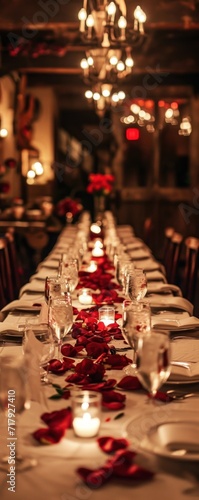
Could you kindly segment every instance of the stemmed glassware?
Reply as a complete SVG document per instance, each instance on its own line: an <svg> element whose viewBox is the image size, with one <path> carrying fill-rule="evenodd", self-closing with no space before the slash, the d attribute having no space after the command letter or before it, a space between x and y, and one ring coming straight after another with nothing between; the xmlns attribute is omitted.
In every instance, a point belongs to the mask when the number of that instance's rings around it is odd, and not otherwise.
<svg viewBox="0 0 199 500"><path fill-rule="evenodd" d="M67 284L68 288L68 291L72 294L76 287L78 283L78 270L77 259L74 259L67 262L61 262L60 267L60 275L62 279L64 279Z"/></svg>
<svg viewBox="0 0 199 500"><path fill-rule="evenodd" d="M31 319L26 322L24 332L22 343L24 354L26 354L27 344L29 341L31 345L32 344L32 348L35 349L35 354L38 360L39 365L40 369L40 377L41 383L47 384L49 383L48 374L48 367L49 361L53 358L55 351L55 340L53 335L53 331L50 325L46 323L40 323L39 318ZM32 342L31 335L34 335Z"/></svg>
<svg viewBox="0 0 199 500"><path fill-rule="evenodd" d="M158 390L167 380L170 374L170 341L168 333L164 331L151 330L145 335L139 337L137 348L137 359L136 363L137 367L137 376L141 383L149 393L153 401Z"/></svg>
<svg viewBox="0 0 199 500"><path fill-rule="evenodd" d="M127 281L127 292L128 296L131 300L135 300L137 301L142 300L145 296L147 292L147 280L145 271L142 269L136 268L133 272L128 274Z"/></svg>
<svg viewBox="0 0 199 500"><path fill-rule="evenodd" d="M28 385L28 375L26 361L24 357L6 356L2 356L0 360L0 408L7 419L8 424L7 429L6 445L7 453L12 449L14 456L16 472L23 471L36 465L37 461L33 458L24 456L18 453L18 416L25 410L30 409L30 397ZM10 472L9 454L8 456L2 457L0 461L0 469L5 471ZM12 448L9 448L9 443L12 443Z"/></svg>
<svg viewBox="0 0 199 500"><path fill-rule="evenodd" d="M52 327L58 343L58 359L62 359L61 349L63 341L65 337L70 331L73 324L73 310L71 300L69 295L67 296L63 296L52 298L49 305L49 323Z"/></svg>
<svg viewBox="0 0 199 500"><path fill-rule="evenodd" d="M149 305L146 301L133 302L129 300L125 300L123 304L123 323L122 332L125 339L128 344L132 347L133 351L133 359L132 364L125 369L125 373L129 375L137 375L137 365L136 361L137 345L139 337L143 336L150 331L151 325L151 310Z"/></svg>

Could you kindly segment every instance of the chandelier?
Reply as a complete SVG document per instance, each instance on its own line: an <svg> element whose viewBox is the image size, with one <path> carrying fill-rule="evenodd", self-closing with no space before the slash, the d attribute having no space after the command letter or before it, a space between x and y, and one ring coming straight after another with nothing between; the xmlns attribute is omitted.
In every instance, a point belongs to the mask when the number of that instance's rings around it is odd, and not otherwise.
<svg viewBox="0 0 199 500"><path fill-rule="evenodd" d="M91 49L86 52L86 56L81 60L80 65L83 71L83 75L85 83L93 83L98 81L103 82L115 84L115 83L131 74L134 63L131 54L131 49L128 47L126 47L121 50L119 49Z"/></svg>
<svg viewBox="0 0 199 500"><path fill-rule="evenodd" d="M83 0L83 5L79 12L78 16L80 23L79 31L83 42L87 43L91 46L106 48L115 48L135 43L141 42L144 38L145 34L144 29L144 24L146 20L146 15L140 6L137 6L134 11L132 18L132 23L127 23L127 10L125 0L117 0L113 1L105 0Z"/></svg>
<svg viewBox="0 0 199 500"><path fill-rule="evenodd" d="M120 90L116 87L111 84L99 83L95 85L90 89L86 89L85 96L88 102L93 105L98 116L104 116L105 110L119 105L123 102L126 97L126 95L124 91L120 89Z"/></svg>

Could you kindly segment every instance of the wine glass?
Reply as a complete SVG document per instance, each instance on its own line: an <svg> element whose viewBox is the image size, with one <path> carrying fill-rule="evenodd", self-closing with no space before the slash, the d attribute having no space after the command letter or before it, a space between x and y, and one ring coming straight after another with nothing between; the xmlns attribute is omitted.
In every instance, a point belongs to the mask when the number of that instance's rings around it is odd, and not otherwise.
<svg viewBox="0 0 199 500"><path fill-rule="evenodd" d="M141 383L148 391L153 401L156 394L161 385L165 383L169 376L171 368L170 361L170 341L168 333L164 331L151 330L145 335L139 337L137 348L137 358L136 362L137 366L137 376Z"/></svg>
<svg viewBox="0 0 199 500"><path fill-rule="evenodd" d="M64 296L56 297L50 300L49 313L49 322L53 329L58 342L58 359L62 359L61 349L63 341L65 337L70 331L73 324L73 310L71 301L70 297Z"/></svg>
<svg viewBox="0 0 199 500"><path fill-rule="evenodd" d="M37 465L37 461L33 458L20 455L18 451L18 417L26 408L26 410L30 408L30 399L28 383L28 373L26 360L22 357L10 356L2 356L0 360L0 408L3 412L7 422L6 443L6 447L8 455L1 458L0 463L0 470L3 470L10 474L11 471L10 458L14 456L16 472L23 471Z"/></svg>
<svg viewBox="0 0 199 500"><path fill-rule="evenodd" d="M68 286L64 278L62 277L50 277L52 278L46 277L45 282L45 294L44 292L46 302L48 305L50 297L56 297L68 292Z"/></svg>
<svg viewBox="0 0 199 500"><path fill-rule="evenodd" d="M63 261L61 264L61 278L63 278L67 284L68 288L68 291L72 294L76 287L78 283L78 268L76 259L73 260L69 261L68 261L67 265Z"/></svg>
<svg viewBox="0 0 199 500"><path fill-rule="evenodd" d="M49 361L53 358L55 351L55 342L52 329L50 325L46 323L40 323L38 319L31 319L26 322L24 332L22 343L22 347L25 355L26 354L28 343L31 345L31 349L35 349L35 353L37 357L39 363L40 371L40 377L41 383L45 384L49 384L48 373L48 369ZM31 337L33 334L33 338Z"/></svg>
<svg viewBox="0 0 199 500"><path fill-rule="evenodd" d="M147 292L147 283L146 274L143 269L136 268L133 272L128 274L127 283L127 291L128 295L131 300L138 300L136 301L142 300L145 296Z"/></svg>
<svg viewBox="0 0 199 500"><path fill-rule="evenodd" d="M125 300L123 304L123 323L122 332L125 339L128 344L132 347L133 351L133 359L132 364L125 369L125 374L137 376L137 367L136 358L138 338L146 334L150 331L151 325L151 309L149 304L145 301L133 302L129 300Z"/></svg>

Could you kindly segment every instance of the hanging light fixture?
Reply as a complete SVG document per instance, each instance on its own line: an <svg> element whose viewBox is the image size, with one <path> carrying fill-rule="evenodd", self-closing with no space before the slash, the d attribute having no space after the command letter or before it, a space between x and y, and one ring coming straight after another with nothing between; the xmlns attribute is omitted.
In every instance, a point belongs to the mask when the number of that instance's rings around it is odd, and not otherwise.
<svg viewBox="0 0 199 500"><path fill-rule="evenodd" d="M103 116L106 109L117 106L123 102L126 97L125 91L119 90L111 84L102 83L98 83L90 89L85 91L85 96L89 103L94 104L96 112L99 116Z"/></svg>
<svg viewBox="0 0 199 500"><path fill-rule="evenodd" d="M121 50L117 49L91 49L86 52L86 56L82 59L80 63L80 67L82 68L84 80L86 84L90 84L98 81L102 82L111 83L115 84L115 83L131 74L134 65L134 61L131 55L131 49L127 47Z"/></svg>
<svg viewBox="0 0 199 500"><path fill-rule="evenodd" d="M83 5L79 12L78 16L80 23L79 29L83 42L92 45L104 48L119 47L140 42L144 39L145 34L144 29L144 25L146 21L146 15L140 6L137 6L132 14L132 23L127 22L127 10L125 0L117 0L113 1L107 0L83 0Z"/></svg>

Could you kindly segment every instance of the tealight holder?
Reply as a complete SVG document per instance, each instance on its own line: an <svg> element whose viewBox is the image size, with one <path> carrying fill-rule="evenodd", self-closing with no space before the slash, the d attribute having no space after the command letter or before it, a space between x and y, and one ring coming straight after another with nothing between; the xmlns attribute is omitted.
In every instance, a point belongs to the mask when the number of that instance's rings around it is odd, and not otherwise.
<svg viewBox="0 0 199 500"><path fill-rule="evenodd" d="M99 321L101 321L107 326L110 324L115 322L115 311L114 306L101 306L103 307L99 308L98 313L99 317Z"/></svg>
<svg viewBox="0 0 199 500"><path fill-rule="evenodd" d="M84 390L86 391L72 391L71 397L72 409L72 423L74 432L76 436L84 438L89 438L97 436L100 428L101 418L101 404L102 398L100 393Z"/></svg>
<svg viewBox="0 0 199 500"><path fill-rule="evenodd" d="M92 303L92 293L90 289L88 288L83 288L79 290L78 295L78 299L80 303L80 304L85 305L91 305Z"/></svg>

